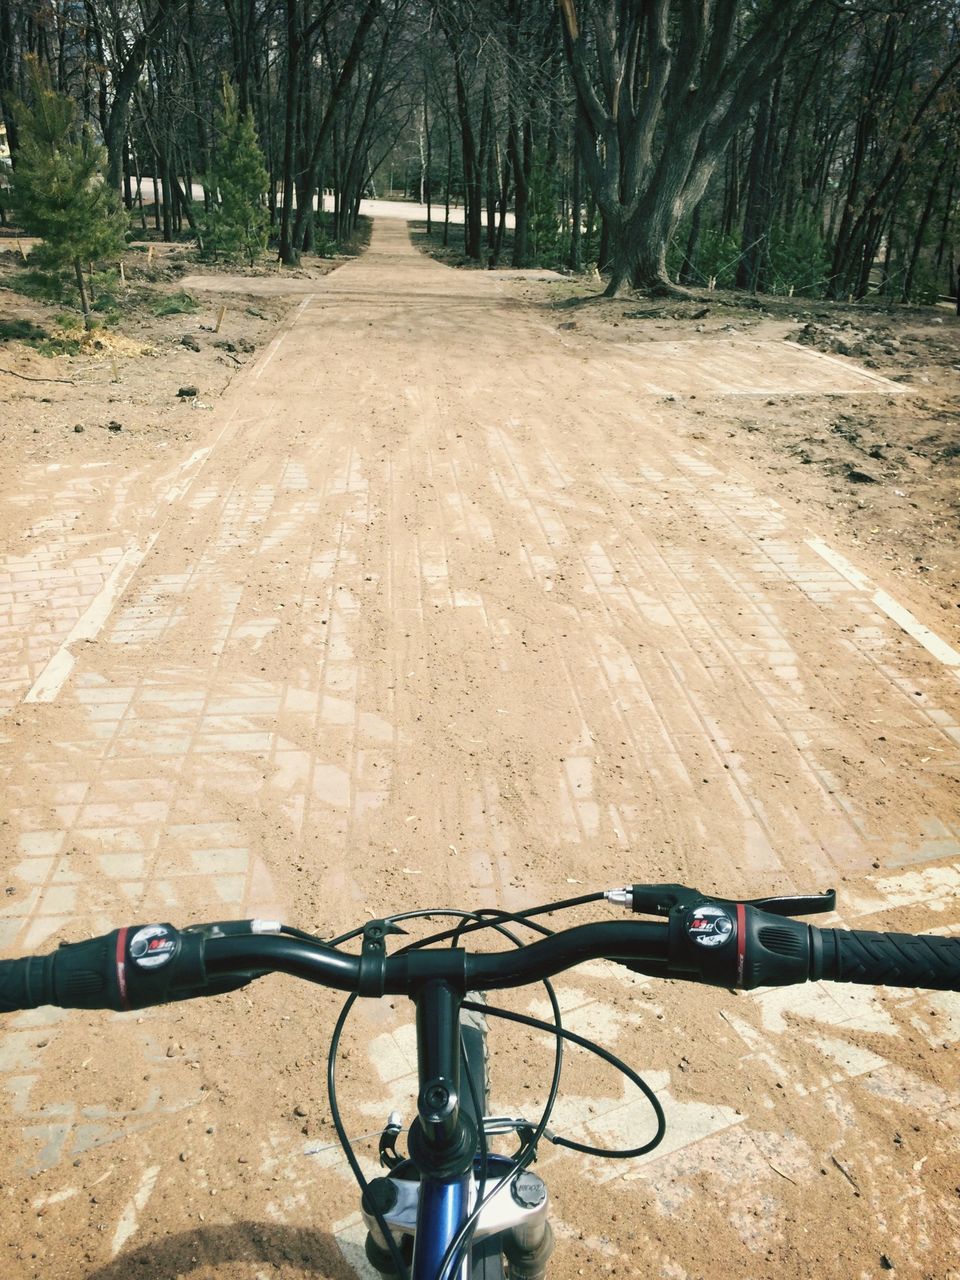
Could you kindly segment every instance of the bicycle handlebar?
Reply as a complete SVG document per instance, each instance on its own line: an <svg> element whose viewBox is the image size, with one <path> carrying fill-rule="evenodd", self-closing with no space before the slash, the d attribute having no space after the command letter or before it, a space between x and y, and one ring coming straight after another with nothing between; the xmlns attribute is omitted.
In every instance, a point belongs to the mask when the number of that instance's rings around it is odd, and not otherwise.
<svg viewBox="0 0 960 1280"><path fill-rule="evenodd" d="M609 921L575 927L507 952L470 953L460 948L410 949L388 956L384 943L389 924L370 922L361 955L349 954L304 935L288 936L277 923L230 921L179 930L168 924L125 927L89 941L64 945L50 955L0 961L0 1013L52 1004L67 1008L128 1010L230 991L269 972L284 972L319 984L363 995L410 995L429 981L444 981L462 992L527 985L591 959L608 958L646 975L745 989L818 980L960 990L960 937L821 929L775 912L788 909L821 910L828 899L761 900L769 910L750 903L709 898L681 886L638 886L606 895L638 910L667 916L667 923Z"/></svg>

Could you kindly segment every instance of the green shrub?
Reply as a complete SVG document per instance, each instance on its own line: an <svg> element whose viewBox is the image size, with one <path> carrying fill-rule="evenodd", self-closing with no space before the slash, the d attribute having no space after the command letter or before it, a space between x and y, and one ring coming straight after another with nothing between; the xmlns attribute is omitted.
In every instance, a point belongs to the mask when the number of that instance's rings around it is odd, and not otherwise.
<svg viewBox="0 0 960 1280"><path fill-rule="evenodd" d="M47 356L75 355L80 352L82 344L79 337L72 337L65 335L53 335L37 342L36 348L40 354Z"/></svg>
<svg viewBox="0 0 960 1280"><path fill-rule="evenodd" d="M561 251L561 228L557 210L558 206L556 177L549 172L542 155L537 155L532 168L529 186L529 249L531 264L540 267L554 268L560 265Z"/></svg>
<svg viewBox="0 0 960 1280"><path fill-rule="evenodd" d="M178 314L189 314L199 309L199 305L193 297L184 291L178 291L160 300L153 308L155 315L159 317Z"/></svg>
<svg viewBox="0 0 960 1280"><path fill-rule="evenodd" d="M25 320L15 320L9 321L0 319L0 341L20 340L29 344L47 337L46 331L32 322Z"/></svg>
<svg viewBox="0 0 960 1280"><path fill-rule="evenodd" d="M45 302L63 302L65 294L65 282L62 276L57 272L42 271L34 268L28 268L19 271L7 279L6 285L11 291L32 299Z"/></svg>
<svg viewBox="0 0 960 1280"><path fill-rule="evenodd" d="M252 266L266 248L269 214L263 200L269 181L262 150L259 145L251 107L241 116L235 89L224 76L222 109L218 122L213 171L204 182L214 197L210 209L204 220L202 239L205 254L230 260L244 259Z"/></svg>
<svg viewBox="0 0 960 1280"><path fill-rule="evenodd" d="M82 271L92 262L118 254L125 243L127 217L117 193L104 182L105 150L96 140L90 126L79 121L76 102L52 90L47 73L33 54L26 60L32 103L16 103L15 112L21 137L16 166L11 175L9 199L15 216L26 232L41 238L42 243L32 251L32 261L44 271L73 271L88 329L93 324Z"/></svg>
<svg viewBox="0 0 960 1280"><path fill-rule="evenodd" d="M83 325L83 319L75 313L59 313L54 317L54 321L58 328L69 331L76 329L82 329Z"/></svg>
<svg viewBox="0 0 960 1280"><path fill-rule="evenodd" d="M797 294L803 296L822 297L828 280L829 265L822 232L813 220L803 219L790 229L775 228L770 238L765 273L765 291L777 294Z"/></svg>
<svg viewBox="0 0 960 1280"><path fill-rule="evenodd" d="M939 300L940 291L937 272L933 264L928 260L920 258L914 270L913 278L906 301L923 305L936 305Z"/></svg>
<svg viewBox="0 0 960 1280"><path fill-rule="evenodd" d="M739 238L731 234L726 234L714 229L707 229L700 233L695 253L693 264L695 275L708 285L712 279L717 288L733 288L735 284L737 265L740 255Z"/></svg>
<svg viewBox="0 0 960 1280"><path fill-rule="evenodd" d="M325 258L334 256L338 251L338 247L335 239L327 234L325 230L318 226L315 231L312 251L316 256Z"/></svg>

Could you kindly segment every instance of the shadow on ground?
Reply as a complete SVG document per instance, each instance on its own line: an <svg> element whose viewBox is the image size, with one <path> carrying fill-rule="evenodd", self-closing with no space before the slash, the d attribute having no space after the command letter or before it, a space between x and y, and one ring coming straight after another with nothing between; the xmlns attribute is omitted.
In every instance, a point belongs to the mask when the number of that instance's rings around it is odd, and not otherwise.
<svg viewBox="0 0 960 1280"><path fill-rule="evenodd" d="M267 1265L308 1276L322 1276L334 1280L355 1280L356 1272L346 1262L333 1236L326 1232L305 1228L245 1221L223 1226L212 1226L177 1234L124 1253L109 1263L89 1273L88 1280L170 1280L174 1277L188 1277L196 1273L216 1274L219 1267L229 1264L231 1276L237 1276L236 1263L248 1263L252 1270Z"/></svg>

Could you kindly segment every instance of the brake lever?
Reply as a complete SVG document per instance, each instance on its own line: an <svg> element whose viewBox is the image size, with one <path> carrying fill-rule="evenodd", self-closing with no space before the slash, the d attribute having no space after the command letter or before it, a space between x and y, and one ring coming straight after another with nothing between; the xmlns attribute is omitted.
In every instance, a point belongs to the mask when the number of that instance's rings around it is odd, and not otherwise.
<svg viewBox="0 0 960 1280"><path fill-rule="evenodd" d="M836 909L836 890L832 888L819 894L811 895L794 895L778 896L746 900L746 904L773 914L785 917L803 916L830 912Z"/></svg>
<svg viewBox="0 0 960 1280"><path fill-rule="evenodd" d="M767 897L750 900L724 899L683 885L666 883L651 885L635 885L606 891L604 895L607 900L641 913L666 917L677 908L687 909L703 902L741 902L746 905L783 917L800 916L830 912L836 908L836 890L831 889L815 895L792 895Z"/></svg>
<svg viewBox="0 0 960 1280"><path fill-rule="evenodd" d="M811 956L817 929L792 917L831 911L836 907L836 892L832 888L819 895L774 896L751 900L737 900L705 895L682 884L633 885L605 893L605 898L636 911L668 917L666 958L652 961L626 962L635 972L701 982L711 985L749 989L807 981L811 975Z"/></svg>

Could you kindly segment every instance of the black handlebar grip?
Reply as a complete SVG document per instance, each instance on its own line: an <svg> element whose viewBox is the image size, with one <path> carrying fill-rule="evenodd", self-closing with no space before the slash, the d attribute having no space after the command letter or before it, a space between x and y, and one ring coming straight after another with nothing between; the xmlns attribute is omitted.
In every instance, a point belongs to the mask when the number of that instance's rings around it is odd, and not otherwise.
<svg viewBox="0 0 960 1280"><path fill-rule="evenodd" d="M51 956L43 956L0 961L0 1013L32 1009L51 1002L52 988Z"/></svg>
<svg viewBox="0 0 960 1280"><path fill-rule="evenodd" d="M121 998L116 954L119 931L79 943L63 945L52 954L0 962L0 1013L52 1005L65 1008L120 1009L126 1007Z"/></svg>
<svg viewBox="0 0 960 1280"><path fill-rule="evenodd" d="M814 940L814 971L812 977L841 982L960 991L960 937L949 937L852 930L812 929Z"/></svg>
<svg viewBox="0 0 960 1280"><path fill-rule="evenodd" d="M122 1008L117 974L116 947L119 930L110 934L74 944L64 945L49 955L0 962L0 1012L30 1009L50 1004L66 1008Z"/></svg>
<svg viewBox="0 0 960 1280"><path fill-rule="evenodd" d="M49 955L0 962L0 1013L33 1008L49 1004L64 1008L114 1010L134 1009L206 992L206 979L202 961L203 939L198 935L190 936L165 925L116 929L108 934L77 943L64 944Z"/></svg>
<svg viewBox="0 0 960 1280"><path fill-rule="evenodd" d="M246 984L257 972L227 974L210 979L205 969L205 950L208 932L222 926L201 926L181 931L166 923L125 927L86 941L62 945L49 955L0 962L0 1013L51 1005L67 1008L125 1011L139 1009L172 1001L228 992Z"/></svg>

